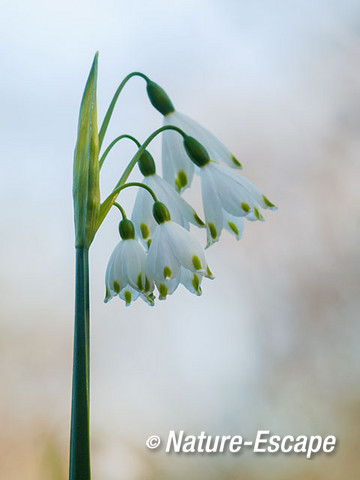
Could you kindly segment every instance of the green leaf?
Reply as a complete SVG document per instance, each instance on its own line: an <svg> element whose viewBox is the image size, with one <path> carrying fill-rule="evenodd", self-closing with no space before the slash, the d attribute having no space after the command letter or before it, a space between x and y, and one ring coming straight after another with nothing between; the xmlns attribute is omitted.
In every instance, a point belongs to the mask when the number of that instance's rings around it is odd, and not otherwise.
<svg viewBox="0 0 360 480"><path fill-rule="evenodd" d="M89 247L97 230L100 207L99 166L99 143L97 121L96 92L97 84L98 53L96 53L85 88L81 103L79 117L77 139L74 156L73 183L74 215L76 243L76 247Z"/></svg>

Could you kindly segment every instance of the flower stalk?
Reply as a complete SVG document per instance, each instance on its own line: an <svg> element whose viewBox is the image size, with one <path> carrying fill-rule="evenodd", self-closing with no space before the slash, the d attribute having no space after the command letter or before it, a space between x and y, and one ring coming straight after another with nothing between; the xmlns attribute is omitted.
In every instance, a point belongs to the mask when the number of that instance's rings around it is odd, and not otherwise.
<svg viewBox="0 0 360 480"><path fill-rule="evenodd" d="M89 420L89 366L90 358L89 323L89 279L88 248L79 246L76 250L76 271L75 304L74 346L73 363L72 404L70 446L70 463L69 480L90 480L91 476L90 471L90 443Z"/></svg>

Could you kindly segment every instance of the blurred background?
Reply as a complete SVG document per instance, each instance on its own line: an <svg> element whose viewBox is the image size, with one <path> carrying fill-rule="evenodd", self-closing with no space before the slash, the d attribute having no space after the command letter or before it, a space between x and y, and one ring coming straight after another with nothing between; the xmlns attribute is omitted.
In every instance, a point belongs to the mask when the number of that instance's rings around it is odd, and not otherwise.
<svg viewBox="0 0 360 480"><path fill-rule="evenodd" d="M93 478L105 480L198 479L250 480L359 479L360 419L359 347L360 135L360 6L357 1L316 0L192 1L69 1L15 0L1 4L1 135L0 194L1 201L0 410L0 478L8 480L67 479L71 388L74 297L74 264L72 194L72 165L80 100L95 51L99 49L98 108L100 123L117 85L128 72L141 70L165 88L176 108L200 122L224 141L244 165L243 173L280 207L276 213L265 212L266 222L247 223L241 242L226 234L205 253L216 280L203 282L203 295L199 299L180 287L176 294L152 308L139 301L127 309L118 298L104 305L104 271L117 240L118 211L111 212L91 248L91 413ZM297 455L258 455L244 451L239 455L166 455L163 449L147 451L144 441L154 433L165 439L172 428L194 434L242 435L251 440L260 428L276 434L337 435L338 447L332 455L319 454L309 460ZM148 102L143 79L135 78L123 90L104 144L123 132L131 133L143 141L163 120ZM110 191L135 149L125 141L114 149L102 171L102 198ZM202 213L198 181L185 197ZM126 192L121 198L130 211L135 194ZM160 160L160 139L150 149Z"/></svg>

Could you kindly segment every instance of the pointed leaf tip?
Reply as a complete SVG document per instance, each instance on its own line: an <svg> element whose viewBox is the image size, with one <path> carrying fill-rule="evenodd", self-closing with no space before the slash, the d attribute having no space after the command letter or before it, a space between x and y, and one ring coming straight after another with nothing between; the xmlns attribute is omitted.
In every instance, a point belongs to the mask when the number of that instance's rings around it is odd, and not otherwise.
<svg viewBox="0 0 360 480"><path fill-rule="evenodd" d="M96 232L97 228L100 206L99 173L99 166L98 162L99 152L99 144L97 122L96 94L97 80L98 51L94 57L91 69L86 83L80 107L77 138L74 157L73 189L74 207L74 214L76 241L76 246L84 246L89 247Z"/></svg>

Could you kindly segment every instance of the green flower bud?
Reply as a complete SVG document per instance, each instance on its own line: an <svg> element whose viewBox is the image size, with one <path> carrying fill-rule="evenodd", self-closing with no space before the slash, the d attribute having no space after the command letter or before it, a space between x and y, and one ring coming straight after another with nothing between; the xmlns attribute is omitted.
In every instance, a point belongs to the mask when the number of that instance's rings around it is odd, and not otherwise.
<svg viewBox="0 0 360 480"><path fill-rule="evenodd" d="M148 176L152 175L156 173L156 169L154 160L151 154L146 150L144 152L138 161L139 168L141 172L145 177Z"/></svg>
<svg viewBox="0 0 360 480"><path fill-rule="evenodd" d="M170 214L166 206L162 203L158 201L154 202L153 209L153 215L157 223L160 224L170 220L171 219Z"/></svg>
<svg viewBox="0 0 360 480"><path fill-rule="evenodd" d="M81 102L78 125L78 133L74 156L73 175L73 199L74 203L75 241L76 247L89 247L93 239L97 229L99 216L100 206L99 171L99 144L97 124L96 91L98 55L96 53L93 63L85 88Z"/></svg>
<svg viewBox="0 0 360 480"><path fill-rule="evenodd" d="M120 235L123 240L134 239L135 239L135 231L133 223L129 220L127 219L123 219L119 224L119 231Z"/></svg>
<svg viewBox="0 0 360 480"><path fill-rule="evenodd" d="M170 99L164 90L158 85L148 79L147 84L147 93L151 103L161 114L166 115L174 111L174 107Z"/></svg>
<svg viewBox="0 0 360 480"><path fill-rule="evenodd" d="M194 138L190 136L186 136L183 141L185 150L190 158L197 166L202 167L210 162L210 158L208 153L201 143L200 143Z"/></svg>

